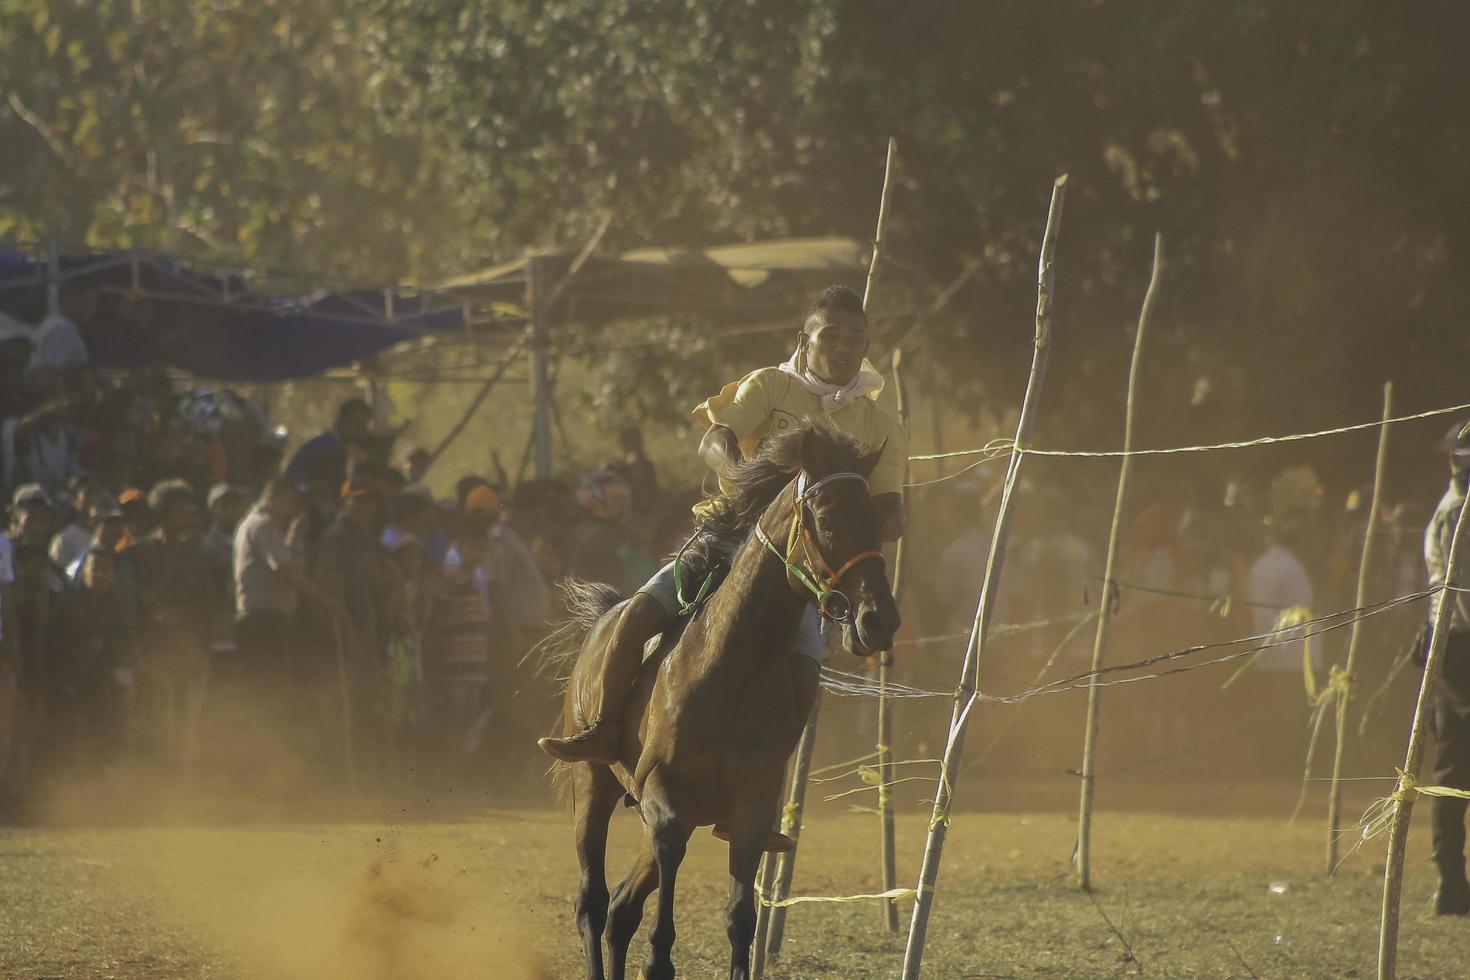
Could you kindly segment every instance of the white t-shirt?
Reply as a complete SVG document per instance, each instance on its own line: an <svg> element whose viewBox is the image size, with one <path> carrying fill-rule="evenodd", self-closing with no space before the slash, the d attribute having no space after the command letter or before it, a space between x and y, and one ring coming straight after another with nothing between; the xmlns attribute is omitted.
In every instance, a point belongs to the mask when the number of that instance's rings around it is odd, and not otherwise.
<svg viewBox="0 0 1470 980"><path fill-rule="evenodd" d="M1312 608L1314 595L1310 579L1305 569L1290 550L1274 542L1252 563L1247 580L1247 597L1250 601L1275 608L1252 607L1254 634L1269 634L1279 618L1282 609L1297 606ZM1282 631L1276 644L1261 653L1255 664L1257 670L1301 673L1303 661L1302 640L1293 638L1303 635L1303 629L1299 627ZM1314 671L1321 668L1321 639L1312 644L1312 658Z"/></svg>
<svg viewBox="0 0 1470 980"><path fill-rule="evenodd" d="M69 567L93 542L93 532L74 522L52 537L48 550L48 555L55 564L63 568Z"/></svg>

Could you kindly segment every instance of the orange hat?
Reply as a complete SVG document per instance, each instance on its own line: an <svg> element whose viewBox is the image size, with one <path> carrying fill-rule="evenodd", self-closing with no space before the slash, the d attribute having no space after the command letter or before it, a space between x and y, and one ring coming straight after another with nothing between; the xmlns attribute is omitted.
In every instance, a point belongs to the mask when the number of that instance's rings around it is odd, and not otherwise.
<svg viewBox="0 0 1470 980"><path fill-rule="evenodd" d="M499 495L491 486L481 484L470 491L465 500L464 508L466 512L490 514L495 514L499 512L501 505Z"/></svg>

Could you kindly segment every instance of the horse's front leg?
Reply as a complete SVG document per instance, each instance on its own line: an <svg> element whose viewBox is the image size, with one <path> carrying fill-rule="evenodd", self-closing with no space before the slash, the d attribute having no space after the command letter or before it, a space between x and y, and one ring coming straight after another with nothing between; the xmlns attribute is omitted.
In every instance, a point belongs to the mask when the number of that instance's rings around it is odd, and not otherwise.
<svg viewBox="0 0 1470 980"><path fill-rule="evenodd" d="M744 817L733 820L729 855L730 893L726 911L727 934L731 947L730 980L749 980L751 964L751 947L756 928L756 874L768 830L774 822L774 814L766 816Z"/></svg>
<svg viewBox="0 0 1470 980"><path fill-rule="evenodd" d="M676 975L671 956L675 938L674 912L676 878L693 828L677 819L664 793L660 792L659 780L652 778L645 787L642 809L649 832L658 873L659 895L654 923L650 935L651 949L643 970L644 980L671 980Z"/></svg>

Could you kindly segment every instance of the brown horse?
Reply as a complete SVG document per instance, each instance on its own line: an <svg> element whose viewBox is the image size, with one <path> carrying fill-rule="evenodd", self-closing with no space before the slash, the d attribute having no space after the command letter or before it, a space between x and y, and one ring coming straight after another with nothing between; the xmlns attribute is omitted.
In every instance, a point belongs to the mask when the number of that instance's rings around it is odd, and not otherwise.
<svg viewBox="0 0 1470 980"><path fill-rule="evenodd" d="M575 911L590 980L605 980L602 940L605 929L614 980L624 978L628 948L651 892L660 893L644 978L660 980L673 977L675 879L689 838L697 826L718 824L729 839L731 890L726 912L732 980L747 979L756 916L755 874L762 849L778 815L785 762L795 746L816 693L815 662L789 654L808 602L816 602L830 620L841 623L844 647L857 656L888 648L900 622L878 550L876 515L865 481L878 455L863 456L854 442L828 425L807 423L773 441L759 458L742 463L727 481L733 488L701 523L685 558L695 581L726 554L729 574L677 635L666 636L643 671L629 713L621 765L610 767L581 762L560 768L570 787L581 880ZM548 659L572 662L561 720L564 731L575 732L599 702L600 665L622 601L609 587L570 582L567 591L572 617L545 646ZM610 816L624 798L639 808L646 833L641 853L610 899L605 880L605 845Z"/></svg>

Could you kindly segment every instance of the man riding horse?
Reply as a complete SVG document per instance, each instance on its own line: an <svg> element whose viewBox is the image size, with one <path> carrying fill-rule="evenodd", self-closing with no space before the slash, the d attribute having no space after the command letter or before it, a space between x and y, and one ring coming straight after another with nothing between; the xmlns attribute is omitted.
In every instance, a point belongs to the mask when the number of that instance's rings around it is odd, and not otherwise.
<svg viewBox="0 0 1470 980"><path fill-rule="evenodd" d="M863 453L880 452L868 481L878 519L880 541L894 541L904 532L901 494L908 438L897 415L876 402L884 381L866 359L871 333L859 296L843 286L825 288L809 307L792 357L778 367L760 368L700 404L692 413L709 427L699 446L700 455L728 491L724 478L743 460L756 455L765 441L797 427L804 419L823 418L858 443ZM601 702L590 724L570 736L541 738L538 745L561 761L612 765L618 761L624 734L624 715L649 641L673 626L705 589L690 583L697 596L685 596L677 559L665 566L624 606L608 643L602 677ZM789 664L803 719L815 701L824 646L818 609L807 607Z"/></svg>

